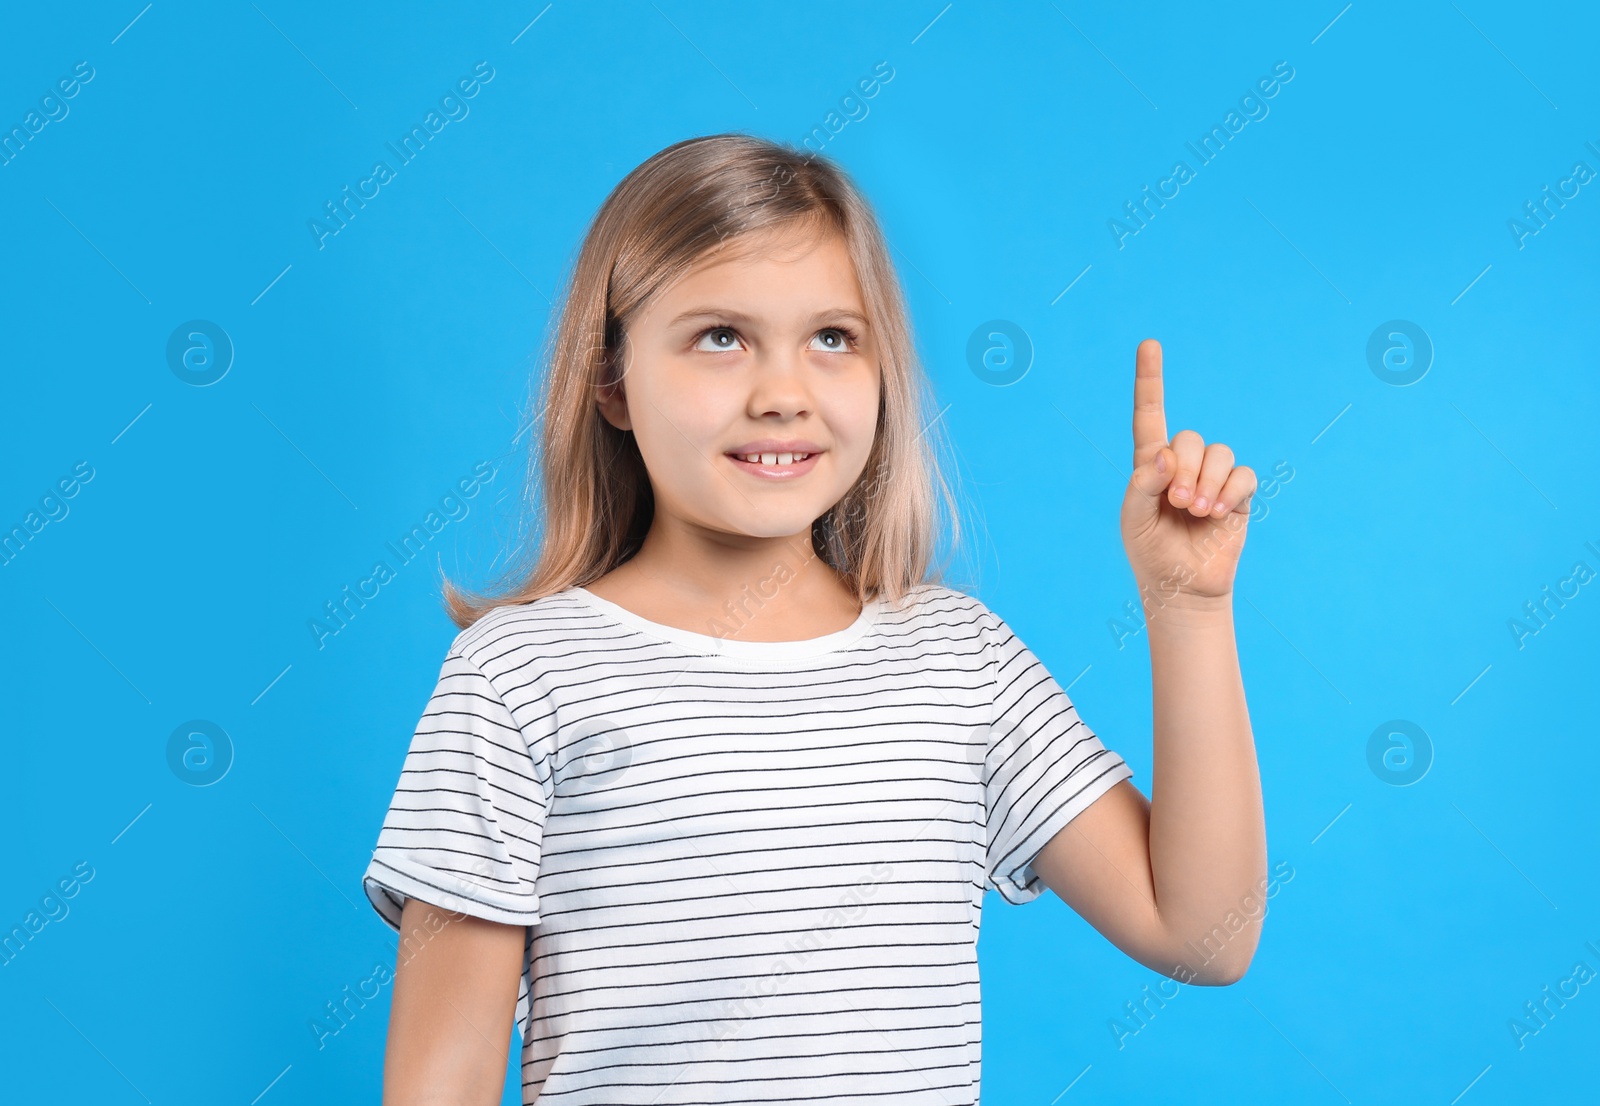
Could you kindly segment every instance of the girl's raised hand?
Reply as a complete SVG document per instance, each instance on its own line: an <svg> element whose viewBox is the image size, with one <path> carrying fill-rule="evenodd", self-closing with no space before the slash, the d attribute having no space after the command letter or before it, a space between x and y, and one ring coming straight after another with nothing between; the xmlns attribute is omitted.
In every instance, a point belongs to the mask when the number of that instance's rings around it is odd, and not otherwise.
<svg viewBox="0 0 1600 1106"><path fill-rule="evenodd" d="M1168 441L1164 409L1161 347L1155 339L1145 339L1137 347L1133 421L1134 469L1121 510L1122 539L1146 605L1192 601L1201 606L1228 604L1248 522L1250 499L1258 486L1254 471L1247 466L1235 466L1232 449L1216 441L1208 446L1196 431L1184 429Z"/></svg>

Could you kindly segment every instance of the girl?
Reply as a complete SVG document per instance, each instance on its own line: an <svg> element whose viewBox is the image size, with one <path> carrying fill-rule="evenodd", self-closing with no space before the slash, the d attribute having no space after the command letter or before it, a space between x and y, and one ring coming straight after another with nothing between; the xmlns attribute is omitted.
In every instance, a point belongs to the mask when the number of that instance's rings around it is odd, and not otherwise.
<svg viewBox="0 0 1600 1106"><path fill-rule="evenodd" d="M385 1068L385 1103L498 1101L513 1017L521 1032L524 1103L977 1103L980 1071L979 920L986 888L1019 905L1051 889L1132 958L1181 981L1215 985L1239 979L1256 948L1265 863L1260 791L1231 622L1231 590L1255 478L1224 446L1165 432L1159 346L1146 340L1136 356L1133 475L1122 506L1123 538L1145 602L1154 676L1154 803L1130 784L1131 768L1093 734L1032 651L980 600L937 582L928 567L951 495L940 477L906 312L882 235L867 204L837 165L757 138L729 134L680 141L628 174L600 209L580 251L550 354L543 401L541 546L500 597L474 598L445 585L457 634L413 739L363 885L377 912L402 934ZM1021 462L1051 463L1047 452L1022 442Z"/></svg>

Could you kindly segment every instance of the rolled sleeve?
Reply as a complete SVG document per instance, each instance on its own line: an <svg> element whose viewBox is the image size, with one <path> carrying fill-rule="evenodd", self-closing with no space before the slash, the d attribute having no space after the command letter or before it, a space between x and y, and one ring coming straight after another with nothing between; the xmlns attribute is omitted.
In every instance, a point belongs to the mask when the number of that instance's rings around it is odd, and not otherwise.
<svg viewBox="0 0 1600 1106"><path fill-rule="evenodd" d="M397 785L362 884L373 909L397 931L404 902L415 897L438 907L506 924L535 925L539 920L537 885L543 832L552 788L547 765L535 753L489 678L453 646L442 665L439 679L412 738Z"/></svg>
<svg viewBox="0 0 1600 1106"><path fill-rule="evenodd" d="M1019 905L1037 899L1046 887L1032 865L1033 860L1054 835L1117 783L1132 777L1132 770L1118 753L1106 747L1078 716L1074 705L1043 664L1000 617L990 612L995 685L994 708L984 766L986 821L986 883L1010 903Z"/></svg>

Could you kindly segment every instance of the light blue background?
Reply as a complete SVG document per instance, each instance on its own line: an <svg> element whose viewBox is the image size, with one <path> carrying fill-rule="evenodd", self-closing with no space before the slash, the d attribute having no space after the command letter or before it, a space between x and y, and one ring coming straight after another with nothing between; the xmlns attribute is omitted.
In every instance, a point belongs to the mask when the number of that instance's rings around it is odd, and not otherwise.
<svg viewBox="0 0 1600 1106"><path fill-rule="evenodd" d="M1120 1047L1109 1022L1157 980L1050 895L1023 909L989 896L983 938L986 1103L1238 1102L1483 1104L1567 1100L1593 1092L1600 986L1591 982L1520 1048L1507 1023L1583 963L1600 971L1594 692L1600 598L1591 582L1520 646L1507 624L1582 562L1600 571L1593 460L1600 180L1589 184L1520 248L1507 223L1581 161L1600 171L1595 15L1585 5L1191 6L957 5L517 4L486 13L413 5L131 3L0 14L0 126L15 126L82 59L96 75L0 172L5 229L0 315L5 410L0 525L14 527L81 461L95 476L0 572L8 642L0 927L16 926L80 860L96 874L0 973L2 1063L15 1100L180 1103L378 1102L389 989L320 1049L308 1023L395 951L359 884L410 735L454 630L437 603L438 571L482 584L515 538L529 375L559 283L595 208L630 167L682 137L736 129L798 143L882 60L895 75L821 150L850 170L882 215L971 502L975 592L1015 625L1150 791L1150 680L1143 635L1118 640L1113 624L1136 594L1119 540L1136 343L1152 335L1165 344L1168 424L1226 442L1262 476L1292 471L1256 509L1235 596L1239 642L1266 797L1270 860L1290 864L1248 977L1229 989L1185 988ZM497 75L410 165L320 250L306 223L481 60ZM482 461L498 475L346 628L319 648L307 622ZM208 788L184 784L167 765L167 735L196 717L223 726L235 746L229 774ZM217 323L237 350L229 373L208 388L182 383L166 364L168 335L193 318ZM1427 775L1396 787L1368 766L1368 735L1394 718L1420 725L1433 745ZM1383 383L1368 366L1368 336L1395 318L1424 329L1435 353L1411 386ZM980 380L965 354L975 327L1013 322L1033 347L1026 376L1004 388ZM1296 75L1208 166L1185 150L1282 59ZM1107 222L1181 158L1197 175L1119 250Z"/></svg>

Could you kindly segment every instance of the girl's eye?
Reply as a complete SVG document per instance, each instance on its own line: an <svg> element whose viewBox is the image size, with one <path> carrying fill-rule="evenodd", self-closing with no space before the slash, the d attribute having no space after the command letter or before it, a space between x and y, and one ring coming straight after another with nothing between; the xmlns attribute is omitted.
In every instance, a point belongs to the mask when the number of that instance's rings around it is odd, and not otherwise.
<svg viewBox="0 0 1600 1106"><path fill-rule="evenodd" d="M701 334L695 348L702 349L701 343L708 337L712 338L714 351L725 351L740 348L737 344L737 335L731 328L723 326L709 329ZM727 341L731 339L735 344L730 345Z"/></svg>
<svg viewBox="0 0 1600 1106"><path fill-rule="evenodd" d="M841 327L828 327L818 332L818 337L823 339L829 343L826 347L830 352L848 352L856 348L858 341L857 335L854 331Z"/></svg>
<svg viewBox="0 0 1600 1106"><path fill-rule="evenodd" d="M695 350L719 352L737 350L743 348L736 332L729 326L718 326L703 331L696 342ZM828 352L851 352L857 348L859 339L856 332L846 327L828 327L817 332L816 338L822 340L824 344L821 348ZM708 347L703 344L709 339L712 344Z"/></svg>

